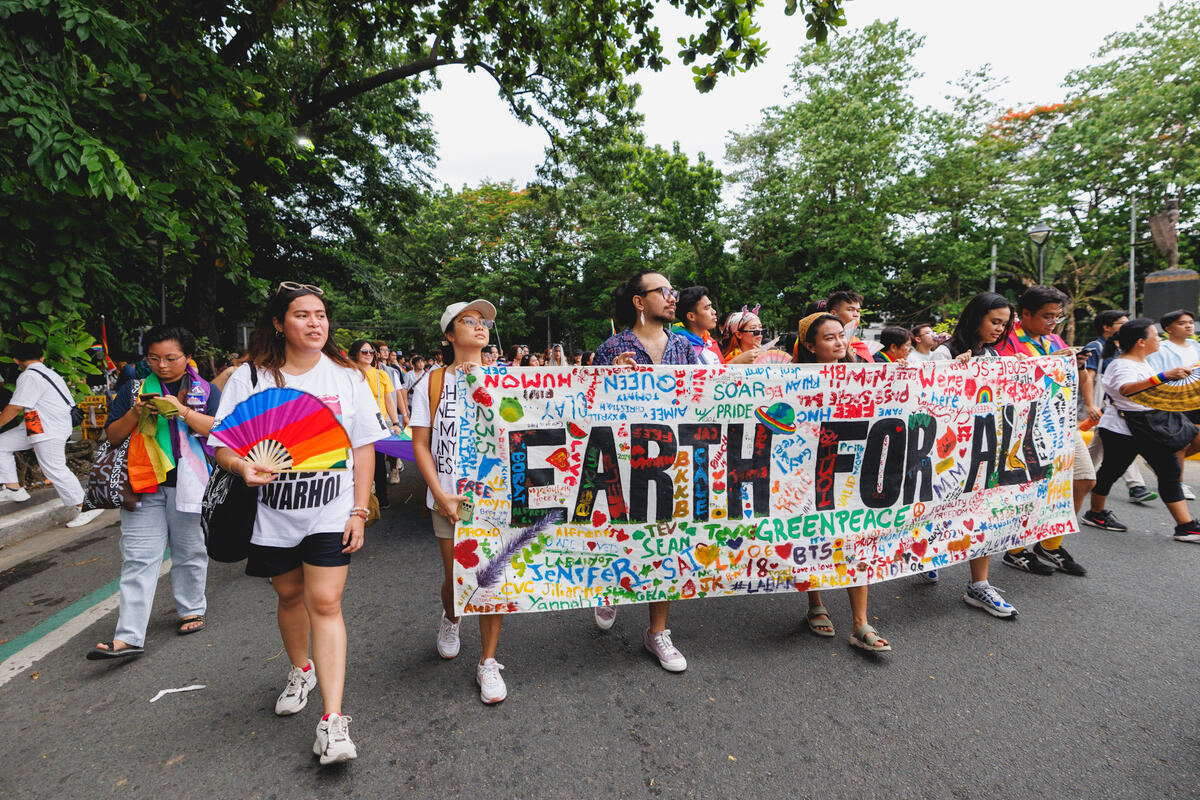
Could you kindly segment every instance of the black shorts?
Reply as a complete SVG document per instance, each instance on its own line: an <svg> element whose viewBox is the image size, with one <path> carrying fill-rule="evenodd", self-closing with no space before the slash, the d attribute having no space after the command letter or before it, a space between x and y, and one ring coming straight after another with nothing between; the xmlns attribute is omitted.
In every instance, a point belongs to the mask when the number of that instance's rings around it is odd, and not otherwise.
<svg viewBox="0 0 1200 800"><path fill-rule="evenodd" d="M1200 425L1200 409L1194 409L1183 413L1188 419L1195 424Z"/></svg>
<svg viewBox="0 0 1200 800"><path fill-rule="evenodd" d="M278 547L258 545L251 542L245 573L250 576L269 578L289 572L304 564L315 566L328 567L346 566L350 563L351 555L340 552L346 547L342 543L344 532L334 533L314 533L304 538L301 543L293 547Z"/></svg>

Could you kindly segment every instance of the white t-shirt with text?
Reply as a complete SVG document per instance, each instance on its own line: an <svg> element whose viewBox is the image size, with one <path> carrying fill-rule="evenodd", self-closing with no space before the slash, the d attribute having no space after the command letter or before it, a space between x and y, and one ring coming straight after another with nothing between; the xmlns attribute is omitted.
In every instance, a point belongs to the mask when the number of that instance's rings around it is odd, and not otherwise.
<svg viewBox="0 0 1200 800"><path fill-rule="evenodd" d="M429 374L425 375L415 387L412 395L410 423L411 427L431 428L431 451L441 487L448 494L456 494L455 488L458 456L457 412L457 375L445 369L442 373L444 378L441 401L437 405L436 420L430 421ZM426 504L431 510L434 506L434 498L431 488L427 492Z"/></svg>
<svg viewBox="0 0 1200 800"><path fill-rule="evenodd" d="M296 547L306 536L316 533L342 532L354 506L353 452L345 470L294 473L284 472L259 490L259 504L251 543L273 547ZM304 391L317 397L333 411L347 432L352 448L370 444L388 435L370 386L358 370L339 366L323 354L317 365L302 375L283 374L284 387ZM251 385L251 365L243 364L231 376L222 394L216 417L218 422L233 411L237 404L251 395L276 385L270 372L259 370L257 386ZM227 446L216 433L208 438L212 447Z"/></svg>

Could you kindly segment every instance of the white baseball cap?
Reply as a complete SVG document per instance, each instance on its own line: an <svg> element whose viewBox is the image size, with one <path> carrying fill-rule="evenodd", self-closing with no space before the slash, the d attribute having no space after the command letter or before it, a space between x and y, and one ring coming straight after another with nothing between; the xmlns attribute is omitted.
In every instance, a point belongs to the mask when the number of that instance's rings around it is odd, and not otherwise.
<svg viewBox="0 0 1200 800"><path fill-rule="evenodd" d="M459 302L447 306L441 318L441 331L446 332L457 317L469 310L478 312L482 318L489 320L495 320L497 313L495 306L489 301L482 299L477 299L470 302Z"/></svg>

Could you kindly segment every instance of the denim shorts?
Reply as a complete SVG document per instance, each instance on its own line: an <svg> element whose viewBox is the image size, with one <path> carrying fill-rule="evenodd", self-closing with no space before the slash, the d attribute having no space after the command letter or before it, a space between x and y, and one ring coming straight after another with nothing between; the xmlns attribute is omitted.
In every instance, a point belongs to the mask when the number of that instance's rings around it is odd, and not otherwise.
<svg viewBox="0 0 1200 800"><path fill-rule="evenodd" d="M325 567L347 566L351 559L350 554L341 553L345 546L342 542L344 531L325 533L315 533L304 538L301 543L293 547L276 547L251 544L245 572L249 576L270 578L289 572L304 564Z"/></svg>

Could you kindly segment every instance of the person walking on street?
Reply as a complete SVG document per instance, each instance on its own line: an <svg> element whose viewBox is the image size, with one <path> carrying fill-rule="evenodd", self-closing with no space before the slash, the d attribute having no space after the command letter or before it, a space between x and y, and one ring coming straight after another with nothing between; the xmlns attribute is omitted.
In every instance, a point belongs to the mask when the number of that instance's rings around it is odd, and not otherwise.
<svg viewBox="0 0 1200 800"><path fill-rule="evenodd" d="M32 449L43 474L53 485L64 506L78 508L79 512L66 527L80 527L89 523L102 513L101 509L81 510L85 494L81 483L68 467L66 459L66 444L73 428L71 413L74 403L65 381L55 372L43 363L44 347L41 343L18 342L12 346L12 358L21 370L9 403L0 413L0 430L24 412L24 423L0 434L0 502L24 502L30 499L28 491L19 484L14 453Z"/></svg>
<svg viewBox="0 0 1200 800"><path fill-rule="evenodd" d="M469 303L459 302L447 306L440 320L440 327L450 353L447 368L433 370L418 386L414 394L412 430L414 455L419 469L428 486L426 505L432 511L433 531L438 543L443 569L440 597L443 611L436 640L436 649L443 659L455 658L460 650L460 617L456 616L453 599L454 531L465 496L456 487L458 448L458 411L457 372L468 372L480 366L482 353L495 323L496 309L488 300L477 299ZM499 703L508 696L507 685L500 673L505 667L495 660L504 614L483 614L478 616L482 653L475 669L481 701L487 704Z"/></svg>
<svg viewBox="0 0 1200 800"><path fill-rule="evenodd" d="M239 456L217 435L210 436L219 466L260 490L246 574L268 579L277 596L277 622L291 666L285 687L274 705L276 715L294 715L303 709L319 678L324 714L317 726L313 751L324 765L355 759L358 751L349 734L350 717L341 715L346 668L347 634L342 612L342 598L352 554L362 549L374 463L374 443L388 434L379 417L378 406L361 371L343 354L330 337L331 324L321 288L284 281L271 297L252 337L247 360L228 381L217 415L220 420L250 395L276 385L312 393L334 411L350 439L351 451L346 470L279 474ZM305 484L308 492L284 491ZM322 502L312 506L312 498L320 496Z"/></svg>
<svg viewBox="0 0 1200 800"><path fill-rule="evenodd" d="M997 345L997 351L1002 356L1036 357L1050 355L1075 354L1053 330L1063 319L1068 297L1053 287L1036 285L1027 289L1018 299L1019 321L1007 339ZM1047 537L1034 545L1032 549L1016 548L1004 554L1002 561L1006 566L1044 576L1060 571L1072 576L1084 576L1088 571L1062 547L1063 535ZM1075 428L1073 435L1075 453L1072 485L1075 513L1079 514L1083 501L1096 483L1096 472L1080 432Z"/></svg>
<svg viewBox="0 0 1200 800"><path fill-rule="evenodd" d="M1086 361L1079 370L1080 401L1079 416L1092 428L1101 418L1104 407L1107 403L1100 383L1104 372L1110 365L1115 356L1106 359L1102 357L1106 344L1130 318L1123 311L1109 309L1099 312L1093 322L1099 337L1084 346L1083 351L1086 355ZM1145 504L1157 499L1159 495L1147 487L1136 461L1131 464L1122 477L1127 487L1130 502ZM1098 469L1103 457L1103 438L1094 433L1087 448L1093 464Z"/></svg>
<svg viewBox="0 0 1200 800"><path fill-rule="evenodd" d="M624 328L600 345L594 356L593 365L674 364L699 364L692 343L667 329L674 321L679 292L674 290L665 276L656 272L644 272L636 275L620 285L614 293L615 323ZM687 666L686 659L672 641L670 630L666 628L671 601L648 602L649 624L643 634L643 646L654 655L663 669L673 672L683 672ZM602 631L613 627L617 610L608 604L594 608L594 620Z"/></svg>
<svg viewBox="0 0 1200 800"><path fill-rule="evenodd" d="M142 655L165 546L171 546L171 582L179 623L176 632L181 635L196 633L205 627L208 556L200 521L201 501L211 472L202 441L211 430L221 394L188 364L195 351L195 337L185 328L160 326L149 329L141 340L152 375L125 383L110 407L104 434L115 447L131 437L143 437L143 443L129 453L130 468L137 472L137 453L146 451L145 437L152 436L170 466L160 478L155 470L140 470L143 475L153 474L158 485L140 493L135 510L121 509L121 568L119 614L113 640L95 645L87 654L88 660L107 660Z"/></svg>

